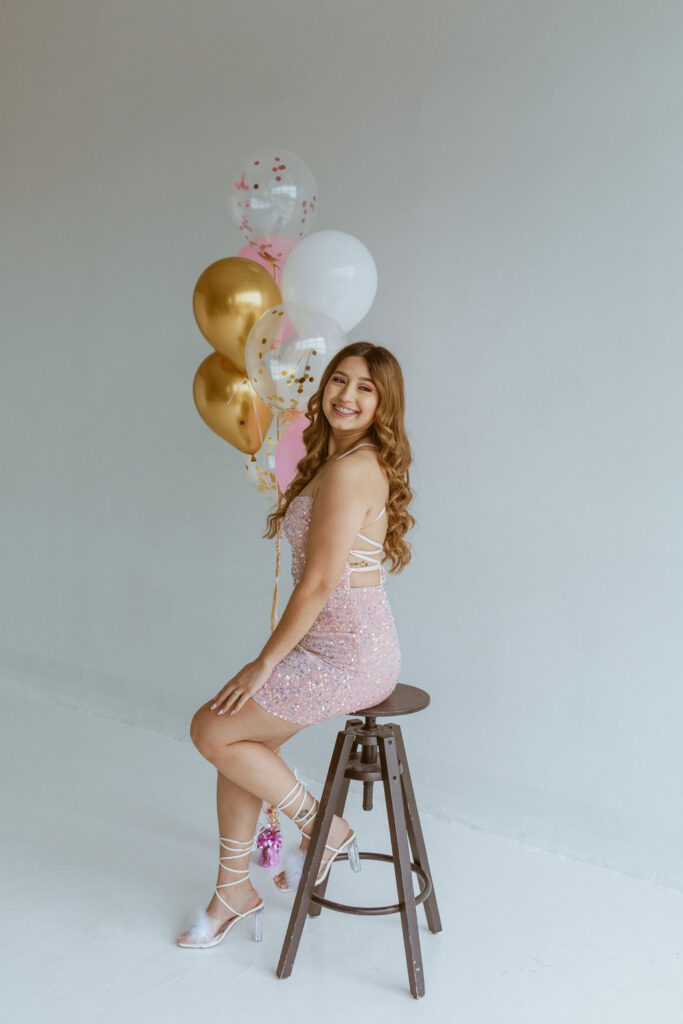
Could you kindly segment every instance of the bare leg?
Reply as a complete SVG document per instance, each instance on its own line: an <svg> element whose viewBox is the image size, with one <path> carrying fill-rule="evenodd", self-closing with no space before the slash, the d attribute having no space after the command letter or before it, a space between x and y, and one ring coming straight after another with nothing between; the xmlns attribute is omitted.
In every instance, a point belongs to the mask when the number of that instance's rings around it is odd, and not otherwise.
<svg viewBox="0 0 683 1024"><path fill-rule="evenodd" d="M190 734L199 751L212 763L216 762L216 753L223 750L238 738L249 737L254 739L256 746L269 751L276 763L282 763L280 757L274 751L294 734L307 726L286 721L268 713L252 700L237 715L220 717L210 710L209 701L199 709L193 718ZM246 842L252 841L257 829L262 800L258 795L248 791L217 769L216 799L219 837ZM242 878L236 873L249 868L250 854L234 857L228 843L219 844L219 856L225 861L219 864L216 886L224 885L219 891L225 900L241 914L259 904L259 895L248 876ZM214 892L206 910L207 915L215 921L214 934L234 916ZM185 931L177 937L181 942L188 937ZM237 880L238 884L225 887L224 883Z"/></svg>
<svg viewBox="0 0 683 1024"><path fill-rule="evenodd" d="M219 771L247 792L272 805L277 805L298 783L294 774L280 757L262 743L246 740L232 743L221 751L213 753L216 759L211 759ZM336 848L344 841L351 827L347 820L335 815L325 841ZM284 813L291 819L298 813L301 817L314 803L314 797L302 787L300 796L284 809ZM301 849L307 849L316 819L312 818L307 822L301 842ZM321 869L334 852L325 848L321 862ZM275 884L285 885L283 872L274 876ZM252 902L240 910L244 910L258 902L258 894ZM235 860L234 867L243 866L241 861ZM233 891L242 890L242 886L234 886ZM238 838L249 838L248 834Z"/></svg>
<svg viewBox="0 0 683 1024"><path fill-rule="evenodd" d="M275 750L295 733L306 726L285 721L269 714L253 701L249 701L237 715L217 717L206 703L194 717L190 734L200 753L217 768L217 804L219 836L248 841L254 837L262 802L275 806L297 783L297 779ZM240 914L257 905L260 896L246 877L240 884L222 889L221 894ZM233 915L214 894L205 912L217 922L214 934ZM349 824L335 815L326 841L338 847L348 833ZM300 809L301 797L283 810L290 819L299 811L300 816L313 804L313 797L307 793ZM249 868L249 854L227 861L235 869ZM235 880L237 876L220 865L217 884ZM307 823L306 831L311 835L314 820ZM326 850L323 859L323 863L333 854ZM309 839L304 836L301 846L305 848Z"/></svg>
<svg viewBox="0 0 683 1024"><path fill-rule="evenodd" d="M257 797L247 792L231 780L217 771L217 812L219 836L245 841L251 840L256 832L262 801ZM227 901L240 912L244 912L259 903L259 894L251 883L250 878L246 877L239 884L219 890ZM214 893L207 910L208 915L222 921L232 916L229 911ZM231 857L227 862L230 867L238 870L250 868L250 853L242 857ZM225 866L219 863L217 885L236 880L240 876L227 870ZM228 853L225 849L221 849L221 855Z"/></svg>

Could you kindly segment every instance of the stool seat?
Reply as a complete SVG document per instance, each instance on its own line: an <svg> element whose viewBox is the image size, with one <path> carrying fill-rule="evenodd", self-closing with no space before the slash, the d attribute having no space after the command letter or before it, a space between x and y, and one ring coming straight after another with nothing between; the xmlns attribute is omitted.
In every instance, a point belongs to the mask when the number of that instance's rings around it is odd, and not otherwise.
<svg viewBox="0 0 683 1024"><path fill-rule="evenodd" d="M363 708L353 712L353 714L373 717L403 715L417 712L427 707L430 702L430 696L426 691L415 686L399 683L388 698L374 706Z"/></svg>
<svg viewBox="0 0 683 1024"><path fill-rule="evenodd" d="M353 713L365 717L347 719L344 729L338 733L326 778L276 973L281 979L290 975L307 916L318 917L323 908L367 917L393 913L400 913L410 990L415 999L423 996L425 991L417 916L417 906L424 906L429 931L440 932L442 927L401 729L396 723L377 723L376 718L410 714L425 709L431 700L424 689L399 683L387 700ZM352 778L363 782L363 811L373 810L372 790L375 783L383 783L392 853L359 852L359 859L393 862L399 902L388 906L364 907L336 903L324 898L331 871L340 861L349 859L346 851L336 856L324 880L315 886L333 816L343 817L349 786ZM413 873L417 874L422 884L418 895L413 892Z"/></svg>

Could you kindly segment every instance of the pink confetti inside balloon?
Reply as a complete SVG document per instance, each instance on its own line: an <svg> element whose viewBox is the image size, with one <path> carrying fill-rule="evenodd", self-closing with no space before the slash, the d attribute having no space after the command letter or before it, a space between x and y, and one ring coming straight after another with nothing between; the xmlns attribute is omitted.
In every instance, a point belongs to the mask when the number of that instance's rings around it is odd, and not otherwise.
<svg viewBox="0 0 683 1024"><path fill-rule="evenodd" d="M311 170L301 158L285 150L262 149L252 154L244 161L238 179L232 183L229 199L231 215L250 246L266 260L271 262L277 252L282 252L282 240L287 239L294 245L306 236L312 227L317 203L317 186Z"/></svg>
<svg viewBox="0 0 683 1024"><path fill-rule="evenodd" d="M278 237L273 239L258 239L256 249L249 245L244 245L237 254L240 257L252 260L262 266L269 271L278 285L284 264L293 247L294 243L289 239Z"/></svg>

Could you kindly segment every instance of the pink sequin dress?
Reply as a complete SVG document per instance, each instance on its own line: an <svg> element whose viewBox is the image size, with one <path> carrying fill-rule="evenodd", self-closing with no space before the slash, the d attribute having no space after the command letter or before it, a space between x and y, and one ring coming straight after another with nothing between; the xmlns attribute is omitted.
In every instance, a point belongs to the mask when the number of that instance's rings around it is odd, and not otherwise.
<svg viewBox="0 0 683 1024"><path fill-rule="evenodd" d="M340 579L314 623L297 645L278 663L264 685L251 698L275 716L295 723L310 724L340 715L352 714L358 710L381 702L392 693L399 680L401 656L397 633L384 583L386 571L378 558L383 545L358 533L359 537L376 547L375 557L366 550L350 550L372 564L360 569L346 564ZM299 495L291 501L283 521L283 530L292 548L292 577L296 586L303 573L313 497ZM350 572L375 571L380 571L380 582L375 586L352 587L349 582ZM375 520L385 513L386 505Z"/></svg>

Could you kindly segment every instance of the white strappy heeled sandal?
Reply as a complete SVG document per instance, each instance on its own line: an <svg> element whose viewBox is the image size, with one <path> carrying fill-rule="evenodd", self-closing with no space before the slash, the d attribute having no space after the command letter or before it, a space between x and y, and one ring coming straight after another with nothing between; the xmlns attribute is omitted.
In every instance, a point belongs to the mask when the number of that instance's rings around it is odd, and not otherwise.
<svg viewBox="0 0 683 1024"><path fill-rule="evenodd" d="M302 834L310 841L310 837L304 831L305 825L316 816L319 809L319 801L314 798L313 804L298 821L296 820L309 794L297 769L293 769L298 782L274 809L280 810L290 805L301 792L301 802L292 820ZM282 886L273 880L276 887L279 891L290 893L297 892L308 850L299 848L287 851L281 871L284 871L286 886ZM325 848L334 851L332 857L322 866L314 887L319 886L327 877L333 862L339 854L348 849L348 858L351 869L355 872L362 870L355 831L351 828L349 834L338 848L326 843Z"/></svg>
<svg viewBox="0 0 683 1024"><path fill-rule="evenodd" d="M243 857L254 849L254 839L247 841L232 840L226 837L219 837L221 848L231 851L219 857L219 862L226 870L244 876L233 881L222 883L215 888L215 893L221 901L235 916L220 925L218 932L214 932L218 920L210 917L202 907L198 907L191 916L186 927L181 933L186 935L184 942L177 938L177 945L186 948L210 948L220 943L234 925L243 918L254 915L254 941L262 941L264 902L261 898L256 906L242 913L235 910L221 894L218 889L239 884L249 877L249 868L237 869L223 863L223 861Z"/></svg>

